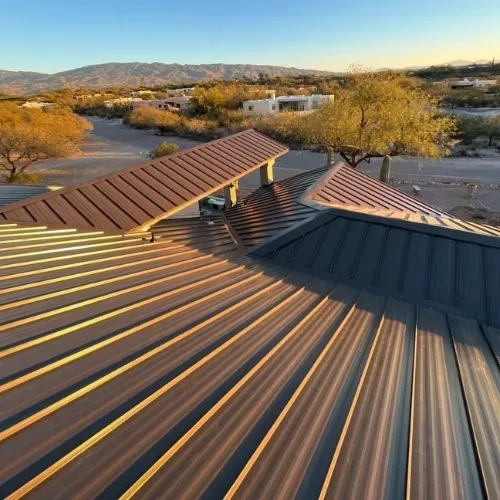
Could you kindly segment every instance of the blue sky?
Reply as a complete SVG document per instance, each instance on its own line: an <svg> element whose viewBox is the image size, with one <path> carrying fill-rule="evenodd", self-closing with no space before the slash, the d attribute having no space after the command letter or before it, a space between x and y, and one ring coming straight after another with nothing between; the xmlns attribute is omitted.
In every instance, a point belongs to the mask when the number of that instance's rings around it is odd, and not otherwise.
<svg viewBox="0 0 500 500"><path fill-rule="evenodd" d="M352 62L373 68L406 66L447 62L456 59L478 60L500 57L500 0L357 0L275 1L207 0L162 1L112 0L0 0L3 22L0 31L0 69L38 71L51 73L87 65L113 61L120 62L238 63L267 64L344 71Z"/></svg>

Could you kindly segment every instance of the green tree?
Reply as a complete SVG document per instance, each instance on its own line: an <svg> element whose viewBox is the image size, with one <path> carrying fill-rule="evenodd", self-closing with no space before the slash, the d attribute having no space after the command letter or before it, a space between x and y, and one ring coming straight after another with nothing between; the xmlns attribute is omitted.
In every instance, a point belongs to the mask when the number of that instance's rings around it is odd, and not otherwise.
<svg viewBox="0 0 500 500"><path fill-rule="evenodd" d="M488 139L488 146L491 147L495 139L500 139L500 115L488 117L461 117L458 122L459 126L459 133L462 140L465 144L469 144L477 138L484 137Z"/></svg>
<svg viewBox="0 0 500 500"><path fill-rule="evenodd" d="M419 88L417 82L401 74L389 73L371 73L354 70L348 77L344 88L338 88L335 97L335 102L326 104L317 111L305 116L299 123L298 134L309 143L319 145L326 151L330 149L339 154L350 167L356 168L364 161L369 162L372 157L394 156L404 154L432 157L438 157L450 153L456 131L454 118L440 114L436 108L438 102Z"/></svg>
<svg viewBox="0 0 500 500"><path fill-rule="evenodd" d="M0 103L0 168L8 173L7 182L17 182L26 176L25 172L33 163L50 159L60 158L69 156L75 152L91 127L90 123L66 109L60 109L46 112L36 109L23 109L11 103Z"/></svg>
<svg viewBox="0 0 500 500"><path fill-rule="evenodd" d="M166 156L177 152L180 148L175 144L166 142L162 142L155 147L150 152L148 156L150 159L154 159Z"/></svg>

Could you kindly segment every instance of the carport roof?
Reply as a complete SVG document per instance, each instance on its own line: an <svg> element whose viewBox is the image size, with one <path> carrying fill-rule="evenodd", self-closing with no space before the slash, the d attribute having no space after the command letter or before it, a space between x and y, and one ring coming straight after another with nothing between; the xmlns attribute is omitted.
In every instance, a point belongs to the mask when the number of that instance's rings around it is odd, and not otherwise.
<svg viewBox="0 0 500 500"><path fill-rule="evenodd" d="M189 205L235 181L287 152L287 147L254 130L250 129L239 133L133 167L80 185L41 195L3 207L0 211L0 220L23 223L47 225L54 228L69 227L90 230L96 229L111 232L126 232L146 229L160 219L170 216Z"/></svg>

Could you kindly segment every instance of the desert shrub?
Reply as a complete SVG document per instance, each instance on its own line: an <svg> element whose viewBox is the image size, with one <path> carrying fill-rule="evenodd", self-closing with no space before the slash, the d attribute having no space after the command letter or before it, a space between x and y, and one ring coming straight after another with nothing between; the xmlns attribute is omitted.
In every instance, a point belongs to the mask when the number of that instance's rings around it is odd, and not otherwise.
<svg viewBox="0 0 500 500"><path fill-rule="evenodd" d="M155 147L150 152L148 156L150 159L154 159L166 156L177 152L180 148L175 144L166 142L162 142Z"/></svg>
<svg viewBox="0 0 500 500"><path fill-rule="evenodd" d="M228 110L224 109L219 112L216 119L217 122L220 127L231 127L238 126L242 129L251 127L252 125L250 120L243 110Z"/></svg>
<svg viewBox="0 0 500 500"><path fill-rule="evenodd" d="M278 113L280 114L262 115L256 118L254 124L254 128L266 135L270 136L278 140L292 145L302 143L300 132L300 127L302 118L300 114L292 113Z"/></svg>
<svg viewBox="0 0 500 500"><path fill-rule="evenodd" d="M39 184L43 184L42 176L37 172L21 172L23 173L18 173L11 176L5 175L0 176L0 182L3 183L26 184L35 185Z"/></svg>

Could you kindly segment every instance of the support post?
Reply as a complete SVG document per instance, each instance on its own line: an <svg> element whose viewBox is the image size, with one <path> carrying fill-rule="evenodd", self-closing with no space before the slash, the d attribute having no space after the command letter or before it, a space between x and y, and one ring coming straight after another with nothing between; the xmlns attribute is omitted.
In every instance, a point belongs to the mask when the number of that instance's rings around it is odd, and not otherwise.
<svg viewBox="0 0 500 500"><path fill-rule="evenodd" d="M267 186L273 183L273 167L275 162L274 158L273 160L271 160L266 164L261 167L260 168L260 178L261 186Z"/></svg>
<svg viewBox="0 0 500 500"><path fill-rule="evenodd" d="M236 204L237 200L237 182L228 185L224 187L225 209L228 209L232 207Z"/></svg>

